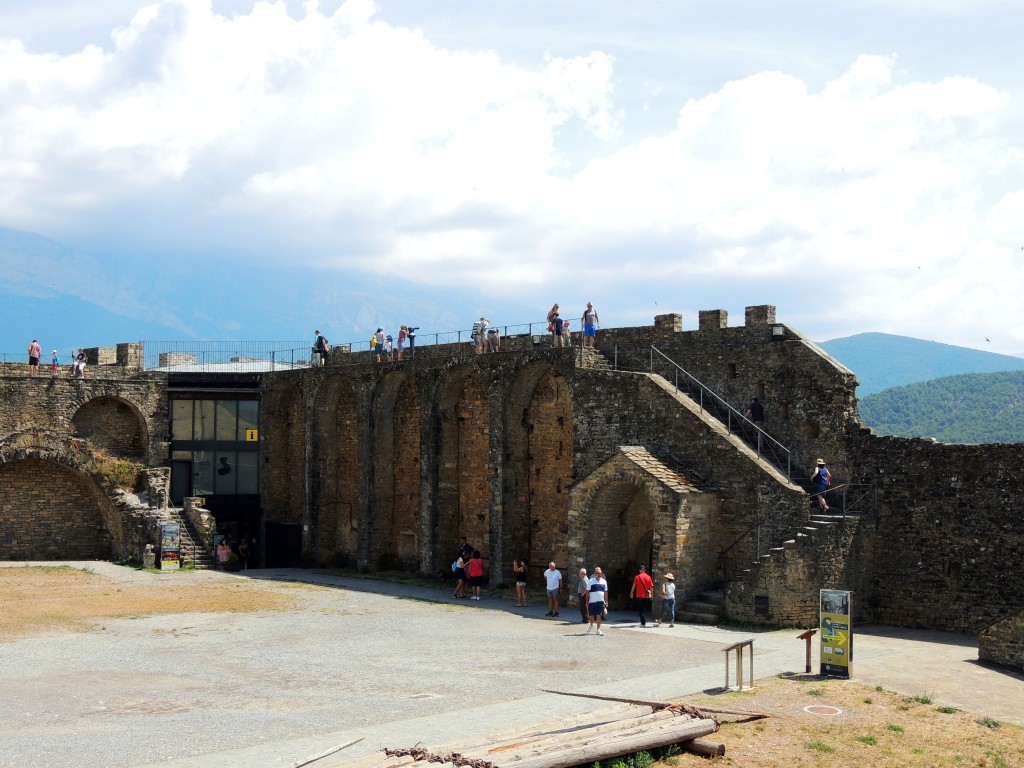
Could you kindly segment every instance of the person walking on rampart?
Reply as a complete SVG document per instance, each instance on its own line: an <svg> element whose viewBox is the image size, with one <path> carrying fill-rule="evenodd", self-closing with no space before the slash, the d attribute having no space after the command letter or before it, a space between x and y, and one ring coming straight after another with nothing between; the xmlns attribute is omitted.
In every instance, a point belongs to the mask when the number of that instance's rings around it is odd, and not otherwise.
<svg viewBox="0 0 1024 768"><path fill-rule="evenodd" d="M589 581L586 596L588 607L588 617L589 625L586 634L590 634L596 624L596 634L600 636L604 635L601 629L603 618L606 614L609 598L608 585L603 576L602 568L598 566L594 570L594 574Z"/></svg>
<svg viewBox="0 0 1024 768"><path fill-rule="evenodd" d="M816 466L811 478L819 504L822 512L829 512L829 507L826 498L826 494L831 484L831 475L822 458L816 459Z"/></svg>
<svg viewBox="0 0 1024 768"><path fill-rule="evenodd" d="M39 362L41 355L41 346L35 338L28 346L28 362L30 371L30 375L34 376L38 375L39 369Z"/></svg>
<svg viewBox="0 0 1024 768"><path fill-rule="evenodd" d="M630 596L634 601L635 607L639 615L640 627L646 627L646 615L651 606L653 590L653 582L650 576L646 571L646 565L640 565L638 573L634 579L630 592Z"/></svg>
<svg viewBox="0 0 1024 768"><path fill-rule="evenodd" d="M315 330L315 335L313 347L314 359L314 366L321 366L325 365L329 351L329 343L319 330Z"/></svg>
<svg viewBox="0 0 1024 768"><path fill-rule="evenodd" d="M409 336L408 326L403 324L400 328L397 339L397 361L403 361L404 357L404 348Z"/></svg>
<svg viewBox="0 0 1024 768"><path fill-rule="evenodd" d="M555 562L550 562L548 570L544 571L549 610L545 616L559 616L559 602L560 592L562 588L562 574L557 568Z"/></svg>
<svg viewBox="0 0 1024 768"><path fill-rule="evenodd" d="M592 302L588 302L585 310L582 316L583 332L583 346L593 348L596 335L596 329L600 324L598 314L594 308Z"/></svg>
<svg viewBox="0 0 1024 768"><path fill-rule="evenodd" d="M57 376L59 372L58 353L56 349L53 349L51 353L51 376L52 378Z"/></svg>

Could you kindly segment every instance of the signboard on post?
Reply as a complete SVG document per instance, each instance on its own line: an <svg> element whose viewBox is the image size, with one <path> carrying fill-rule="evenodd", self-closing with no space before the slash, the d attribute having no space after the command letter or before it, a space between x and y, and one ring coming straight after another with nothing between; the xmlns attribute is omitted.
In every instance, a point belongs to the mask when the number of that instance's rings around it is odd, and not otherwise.
<svg viewBox="0 0 1024 768"><path fill-rule="evenodd" d="M820 652L820 675L838 677L849 679L852 675L852 659L853 637L851 615L851 595L850 591L832 590L820 590L819 605L820 609L819 616L821 645Z"/></svg>
<svg viewBox="0 0 1024 768"><path fill-rule="evenodd" d="M160 570L180 569L180 524L176 523L161 524Z"/></svg>

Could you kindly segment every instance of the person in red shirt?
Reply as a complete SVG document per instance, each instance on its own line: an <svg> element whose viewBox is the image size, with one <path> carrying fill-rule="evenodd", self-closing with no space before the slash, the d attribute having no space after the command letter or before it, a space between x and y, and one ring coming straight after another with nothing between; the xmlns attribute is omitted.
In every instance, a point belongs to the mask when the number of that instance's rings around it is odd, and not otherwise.
<svg viewBox="0 0 1024 768"><path fill-rule="evenodd" d="M644 565L640 565L638 574L634 579L630 592L630 596L634 601L635 607L639 614L640 626L645 628L646 624L646 614L651 609L653 589L653 582Z"/></svg>

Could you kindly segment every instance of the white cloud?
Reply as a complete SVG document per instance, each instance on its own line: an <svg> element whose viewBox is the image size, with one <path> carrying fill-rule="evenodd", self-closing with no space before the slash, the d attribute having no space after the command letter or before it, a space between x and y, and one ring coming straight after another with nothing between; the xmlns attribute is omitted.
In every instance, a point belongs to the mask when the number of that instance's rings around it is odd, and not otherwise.
<svg viewBox="0 0 1024 768"><path fill-rule="evenodd" d="M580 55L549 55L530 64L467 45L442 47L421 31L388 23L371 0L348 0L331 13L312 1L299 13L280 2L259 2L244 14L218 15L207 0L163 0L138 11L103 48L93 44L68 55L34 52L24 43L0 40L0 203L5 225L38 231L75 232L130 207L151 218L182 222L159 233L185 251L200 226L219 242L262 240L268 253L302 252L291 266L319 266L496 293L576 290L584 270L590 295L650 296L649 286L708 308L706 285L719 284L722 295L751 295L770 282L772 292L754 302L792 305L799 327L804 313L836 331L888 330L954 341L971 313L1021 314L1021 271L1022 155L1006 142L1008 93L956 73L916 82L897 69L895 56L863 55L817 88L793 74L764 67L682 103L674 128L645 132L641 99L634 114L622 109L614 57L597 47ZM999 265L999 286L978 264Z"/></svg>

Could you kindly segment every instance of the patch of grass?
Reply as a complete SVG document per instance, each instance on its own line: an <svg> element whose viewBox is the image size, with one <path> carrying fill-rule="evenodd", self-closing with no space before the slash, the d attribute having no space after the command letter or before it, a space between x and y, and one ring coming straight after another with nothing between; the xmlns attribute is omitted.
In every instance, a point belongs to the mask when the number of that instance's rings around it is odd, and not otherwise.
<svg viewBox="0 0 1024 768"><path fill-rule="evenodd" d="M990 718L987 716L977 720L976 722L981 725L988 728L998 728L1002 725L1000 722Z"/></svg>
<svg viewBox="0 0 1024 768"><path fill-rule="evenodd" d="M915 702L921 704L930 704L934 701L930 695L920 694L909 698L908 701Z"/></svg>
<svg viewBox="0 0 1024 768"><path fill-rule="evenodd" d="M811 742L806 745L808 749L809 749L826 753L831 753L835 751L835 748L822 741L819 740Z"/></svg>
<svg viewBox="0 0 1024 768"><path fill-rule="evenodd" d="M807 691L807 695L819 697L824 694L823 690L819 689L811 689Z"/></svg>
<svg viewBox="0 0 1024 768"><path fill-rule="evenodd" d="M861 743L872 746L877 745L878 741L876 737L869 735L855 737L856 740Z"/></svg>
<svg viewBox="0 0 1024 768"><path fill-rule="evenodd" d="M944 714L954 714L959 712L959 709L951 706L940 706L936 708L936 712L937 711Z"/></svg>
<svg viewBox="0 0 1024 768"><path fill-rule="evenodd" d="M894 724L890 724L886 726L889 731L896 733L904 733L905 729L902 726Z"/></svg>

